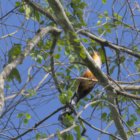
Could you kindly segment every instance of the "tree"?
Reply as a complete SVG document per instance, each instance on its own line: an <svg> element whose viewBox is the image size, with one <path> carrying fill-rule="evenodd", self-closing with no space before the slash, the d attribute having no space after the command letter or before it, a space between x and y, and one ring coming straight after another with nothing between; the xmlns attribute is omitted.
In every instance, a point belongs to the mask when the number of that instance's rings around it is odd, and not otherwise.
<svg viewBox="0 0 140 140"><path fill-rule="evenodd" d="M135 139L139 139L139 135L140 131L139 126L140 104L139 102L140 98L139 94L140 88L140 70L139 27L139 20L140 4L136 1L123 0L119 1L114 0L112 1L103 0L97 1L83 0L51 0L33 1L29 0L17 1L8 1L6 0L1 2L1 52L0 95L1 122L0 129L1 127L0 137L3 139L48 139L85 139L100 139L121 139L126 140L131 138ZM66 107L77 87L77 79L86 68L89 68L99 81L92 92L87 97L80 101L75 109L75 113L71 115L67 115L63 123L57 119L62 111ZM89 54L94 50L99 51L103 64L101 71L97 66Z"/></svg>

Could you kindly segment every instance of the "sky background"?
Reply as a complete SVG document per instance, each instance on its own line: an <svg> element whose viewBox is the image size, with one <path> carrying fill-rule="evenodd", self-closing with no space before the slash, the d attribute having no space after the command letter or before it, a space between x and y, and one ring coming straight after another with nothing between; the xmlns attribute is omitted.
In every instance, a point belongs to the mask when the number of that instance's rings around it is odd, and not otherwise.
<svg viewBox="0 0 140 140"><path fill-rule="evenodd" d="M52 77L49 75L44 83L44 87L38 91L37 95L32 98L28 100L24 101L25 99L20 96L6 102L6 107L12 104L14 105L14 101L23 101L23 103L18 106L7 113L5 115L2 119L2 125L0 125L0 128L7 126L8 131L5 133L11 136L18 135L16 132L11 130L12 126L21 127L23 128L22 133L28 128L32 127L34 124L48 115L58 108L62 106L59 100L59 96L57 91L53 85L52 87L52 78L49 83L46 87L45 82ZM2 72L3 66L9 62L6 55L11 48L14 43L18 44L22 44L24 50L26 46L25 40L34 37L35 32L42 26L30 19L26 21L25 17L15 12L13 12L7 16L0 21L0 60L1 58L0 65L0 69ZM98 28L97 23L99 19L98 19L97 15L92 13L102 13L106 11L111 15L112 10L111 8L113 0L107 2L104 6L101 1L84 0L88 3L88 7L89 8L85 9L84 18L87 24L89 29L97 33ZM6 96L8 96L14 93L17 93L21 87L23 87L28 77L29 72L28 71L31 65L34 67L31 71L32 76L37 70L36 65L41 67L44 62L48 66L50 61L43 62L42 64L38 65L31 57L27 57L22 64L17 67L20 73L22 81L20 84L16 81L7 83L10 88L5 90ZM108 34L106 37L107 40L112 41L116 44L116 33L119 39L118 44L122 44L128 46L133 42L131 41L135 38L135 34L133 35L129 32L121 31L125 29L121 27L117 27L113 33ZM58 118L61 112L59 112L39 126L39 132L46 133L55 133L57 129L63 129L57 126L60 122L59 123ZM105 108L104 109L98 110L93 114L94 119L90 123L96 127L104 129L106 125L101 119L101 113L104 112L109 113L109 109ZM1 17L11 10L14 6L15 0L0 0L0 17ZM35 87L39 83L46 73L41 69L36 75L30 84L28 84L27 89L31 89ZM21 112L29 112L32 117L28 124L20 124L21 120L16 116ZM89 128L87 125L87 130L86 134L90 137L91 140L99 138L101 134L99 132ZM127 58L127 65L130 73L135 73L137 69L135 69L131 58ZM38 133L38 130L30 132L27 136L26 134L22 139L35 139L31 137L36 133ZM128 73L122 71L123 75L123 80L131 81L133 77L128 77ZM85 118L94 108L90 107L85 111L83 112L82 117ZM61 55L60 60L66 64L68 60L67 56ZM113 124L108 128L108 132L115 132L116 130ZM117 13L120 9L122 5L116 4L114 9ZM5 38L1 38L5 35L16 32L12 37ZM107 49L107 56L114 56L113 52ZM112 75L112 78L116 79L117 68ZM126 20L128 24L132 24L132 20L128 18ZM104 135L101 139L107 140L109 139L107 135ZM135 20L139 26L140 21L138 16ZM118 13L123 15L125 10L126 9L122 10ZM106 72L105 66L103 64L102 71ZM81 73L75 70L74 72L78 76ZM96 85L97 89L103 88L100 85ZM139 140L140 136L136 136L134 140ZM129 112L133 113L134 111L131 107ZM9 120L8 116L13 112ZM106 22L105 17L102 22ZM58 71L61 68L56 67ZM133 78L138 78L138 76L134 76ZM45 126L49 126L47 128L44 129ZM8 125L3 123L8 122ZM90 94L94 94L94 90L93 92ZM21 27L22 23L24 25ZM90 98L90 95L87 97ZM75 75L71 76L75 77ZM4 138L0 138L2 140ZM83 102L86 103L86 101Z"/></svg>

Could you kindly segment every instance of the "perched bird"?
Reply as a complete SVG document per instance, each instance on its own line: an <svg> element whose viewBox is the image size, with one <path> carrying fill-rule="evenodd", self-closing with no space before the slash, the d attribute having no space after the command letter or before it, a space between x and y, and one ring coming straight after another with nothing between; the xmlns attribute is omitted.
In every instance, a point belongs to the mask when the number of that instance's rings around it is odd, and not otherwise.
<svg viewBox="0 0 140 140"><path fill-rule="evenodd" d="M71 99L70 104L69 102L69 106L75 107L75 106L79 101L79 100L83 98L90 93L90 92L98 81L97 79L91 71L87 68L81 77L78 79L79 83L77 90ZM99 53L94 51L92 55L91 55L96 64L100 69L101 67L102 64L100 55L98 54ZM61 118L66 114L72 114L73 112L73 110L69 107L67 107L62 113L59 117L59 119L63 119Z"/></svg>

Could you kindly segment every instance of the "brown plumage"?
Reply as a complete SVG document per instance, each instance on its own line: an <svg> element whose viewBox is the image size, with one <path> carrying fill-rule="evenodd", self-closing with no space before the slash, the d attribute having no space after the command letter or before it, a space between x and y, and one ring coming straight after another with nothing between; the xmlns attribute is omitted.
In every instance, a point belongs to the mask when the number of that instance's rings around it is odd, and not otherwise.
<svg viewBox="0 0 140 140"><path fill-rule="evenodd" d="M81 78L78 79L79 84L78 86L77 93L76 91L72 98L70 102L70 105L75 106L79 101L79 100L83 98L90 93L90 92L98 81L97 79L92 72L89 69L85 70L85 71L81 77ZM94 51L92 55L91 55L96 64L99 68L101 68L101 64L102 66L100 55L96 52ZM69 108L66 108L62 114L61 115L67 114L71 114L72 112L73 111Z"/></svg>
<svg viewBox="0 0 140 140"><path fill-rule="evenodd" d="M88 69L82 74L84 75L80 76L84 78L82 79L81 77L79 80L79 84L77 92L76 92L72 98L71 102L74 106L75 103L76 105L78 101L86 96L93 88L97 82L98 81L97 79L92 72ZM92 57L95 62L100 69L101 67L101 60L100 56L97 52L93 52Z"/></svg>

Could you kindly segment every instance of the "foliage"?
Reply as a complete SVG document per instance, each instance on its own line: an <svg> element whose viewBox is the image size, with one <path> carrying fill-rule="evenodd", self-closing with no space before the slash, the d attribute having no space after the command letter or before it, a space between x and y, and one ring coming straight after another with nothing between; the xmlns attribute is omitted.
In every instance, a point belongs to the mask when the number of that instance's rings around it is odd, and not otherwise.
<svg viewBox="0 0 140 140"><path fill-rule="evenodd" d="M76 91L79 83L78 79L87 68L87 64L81 60L86 59L84 46L90 54L95 50L100 54L102 61L102 67L101 71L106 74L107 78L118 87L125 86L124 92L133 95L139 95L139 90L135 88L138 87L140 82L140 57L137 55L140 54L139 39L140 35L139 22L140 3L137 1L132 1L124 0L120 1L98 0L93 1L87 0L60 0L65 14L69 20L70 24L73 28L73 32L69 31L65 32L61 23L66 26L65 20L61 16L56 20L57 16L55 13L48 0L37 1L19 0L13 0L11 3L7 0L1 2L1 24L0 35L1 47L0 51L1 57L1 73L7 75L7 71L3 71L8 64L10 71L4 84L5 106L1 116L1 129L0 138L4 139L16 137L23 139L27 139L32 138L37 140L47 138L52 136L52 139L80 140L93 139L94 134L96 139L116 139L113 137L120 137L119 131L113 122L113 115L110 109L110 104L118 110L120 119L127 135L135 140L140 131L139 126L140 105L139 100L137 100L119 95L114 95L116 106L108 101L109 96L105 89L108 87L102 87L100 83L96 84L91 93L78 103L74 109L75 114L65 116L63 122L58 120L58 115L60 115L62 110L58 111L60 106L64 106L70 102L73 95ZM58 37L54 30L45 35L43 38L37 36L41 29L45 27L54 27L63 30ZM34 43L30 40L33 38L40 41L31 51L29 55L25 57L26 50L30 45L34 47ZM19 57L23 57L24 59L20 64L13 68L12 62L16 62ZM90 32L95 38L83 34L82 31ZM76 125L71 130L66 130L74 124ZM94 101L98 101L94 104L88 104ZM73 38L70 38L69 34L72 34ZM83 122L80 117L84 119ZM56 44L54 43L56 38ZM45 10L46 14L43 13ZM0 90L1 91L2 84Z"/></svg>

